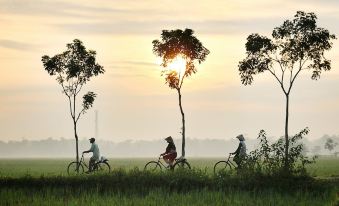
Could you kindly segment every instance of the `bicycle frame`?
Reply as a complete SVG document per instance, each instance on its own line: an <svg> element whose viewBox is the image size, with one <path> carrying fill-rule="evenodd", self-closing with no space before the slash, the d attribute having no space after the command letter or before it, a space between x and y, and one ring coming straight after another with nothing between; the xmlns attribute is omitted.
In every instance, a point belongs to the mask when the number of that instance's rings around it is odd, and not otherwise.
<svg viewBox="0 0 339 206"><path fill-rule="evenodd" d="M232 154L230 153L226 161L229 165L235 168L236 168L238 167L234 164L233 163L230 159Z"/></svg>
<svg viewBox="0 0 339 206"><path fill-rule="evenodd" d="M163 164L162 160L161 162L161 157L163 156L160 155L157 162L163 166L164 168L168 169L172 168L168 165ZM174 162L173 166L174 165L178 162L184 162L187 160L185 159L175 159Z"/></svg>
<svg viewBox="0 0 339 206"><path fill-rule="evenodd" d="M87 168L88 170L89 167L86 163L84 159L84 155L82 153L82 156L79 162L79 164L81 164Z"/></svg>
<svg viewBox="0 0 339 206"><path fill-rule="evenodd" d="M160 155L157 162L163 166L164 168L168 168L169 167L164 164L163 163L161 160L161 157L163 156Z"/></svg>

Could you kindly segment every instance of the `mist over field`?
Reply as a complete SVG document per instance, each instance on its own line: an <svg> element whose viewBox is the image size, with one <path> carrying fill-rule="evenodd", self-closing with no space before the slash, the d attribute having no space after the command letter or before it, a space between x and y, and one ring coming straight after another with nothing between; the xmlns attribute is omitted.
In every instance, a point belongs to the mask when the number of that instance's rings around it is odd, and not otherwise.
<svg viewBox="0 0 339 206"><path fill-rule="evenodd" d="M41 140L28 140L24 139L20 141L10 141L6 142L0 141L0 158L41 158L46 158L75 157L74 149L75 147L75 139L55 138L48 138ZM101 155L108 157L127 157L131 158L146 157L152 157L156 158L159 154L164 152L167 144L163 139L155 140L129 140L117 142L97 139L97 142L100 149ZM221 157L235 151L238 145L238 140L234 138L230 140L210 139L199 139L187 138L187 157ZM312 141L305 139L303 141L306 146L307 155L322 154L326 155L330 152L324 149L325 139L332 138L335 142L339 142L339 135L323 135L322 137ZM79 151L89 150L90 144L86 137L79 140ZM256 139L246 139L247 149L248 153L258 146L258 142ZM178 139L175 140L178 152L181 148L181 141ZM276 138L270 136L271 144ZM337 146L332 153L339 150ZM313 149L317 146L321 148L317 150Z"/></svg>

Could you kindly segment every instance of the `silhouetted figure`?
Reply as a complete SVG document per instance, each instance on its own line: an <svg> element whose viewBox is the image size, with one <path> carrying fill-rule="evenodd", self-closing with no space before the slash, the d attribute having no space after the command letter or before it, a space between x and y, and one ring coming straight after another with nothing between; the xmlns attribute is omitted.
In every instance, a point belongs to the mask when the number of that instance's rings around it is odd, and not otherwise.
<svg viewBox="0 0 339 206"><path fill-rule="evenodd" d="M176 147L174 143L173 138L170 136L164 139L168 142L168 147L167 145L166 150L165 152L160 155L162 155L165 162L171 167L173 166L174 161L177 156Z"/></svg>
<svg viewBox="0 0 339 206"><path fill-rule="evenodd" d="M94 155L90 158L89 163L89 170L86 172L91 172L93 168L94 163L97 161L99 161L100 155L99 147L98 146L95 142L95 137L94 139L93 137L89 139L91 144L92 144L90 149L86 151L82 152L85 153L87 153L92 152L93 154Z"/></svg>
<svg viewBox="0 0 339 206"><path fill-rule="evenodd" d="M235 155L233 159L236 163L239 169L241 166L241 164L244 159L246 156L246 145L244 141L245 141L245 139L243 135L241 134L236 137L240 142L238 147L236 151L230 154L234 154Z"/></svg>

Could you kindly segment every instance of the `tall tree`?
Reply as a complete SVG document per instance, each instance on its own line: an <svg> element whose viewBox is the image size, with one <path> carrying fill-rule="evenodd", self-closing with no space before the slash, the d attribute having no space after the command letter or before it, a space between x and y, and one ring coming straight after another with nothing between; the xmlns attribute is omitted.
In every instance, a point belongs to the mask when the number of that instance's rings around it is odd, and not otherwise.
<svg viewBox="0 0 339 206"><path fill-rule="evenodd" d="M180 111L182 118L182 156L185 157L185 116L182 105L182 96L181 89L185 78L188 77L197 72L196 63L201 63L205 60L207 55L209 54L209 50L205 48L199 40L193 35L194 31L190 29L186 29L183 31L179 29L175 30L163 30L161 34L161 40L153 40L153 53L158 56L162 58L162 62L161 66L163 66L165 70L162 70L162 76L164 76L166 82L171 89L177 90L179 99L179 103ZM185 62L184 71L182 72L170 69L167 68L169 64L176 60L178 58L182 58Z"/></svg>
<svg viewBox="0 0 339 206"><path fill-rule="evenodd" d="M60 54L58 54L52 57L45 55L42 58L43 65L48 74L52 76L56 76L57 82L61 85L63 92L66 96L68 100L70 112L73 122L75 141L76 139L76 160L79 161L78 142L77 124L82 114L85 114L87 110L91 108L95 99L96 94L90 91L82 97L82 106L77 111L77 98L83 86L94 76L104 73L103 67L96 62L96 52L92 50L87 50L81 41L76 39L71 43L67 44L67 50Z"/></svg>
<svg viewBox="0 0 339 206"><path fill-rule="evenodd" d="M289 99L292 87L300 72L305 70L312 72L311 79L315 80L319 79L322 71L327 71L331 69L331 62L324 57L324 52L331 49L332 45L331 39L335 39L335 35L332 34L326 29L318 27L316 23L317 18L314 13L306 13L302 11L298 11L292 20L286 20L281 26L274 28L272 35L273 39L257 34L252 34L248 36L246 44L246 58L239 62L238 67L242 84L247 85L251 84L253 80L253 76L266 71L270 73L280 86L286 99L285 122L285 169L288 169L289 137L288 133L289 117Z"/></svg>

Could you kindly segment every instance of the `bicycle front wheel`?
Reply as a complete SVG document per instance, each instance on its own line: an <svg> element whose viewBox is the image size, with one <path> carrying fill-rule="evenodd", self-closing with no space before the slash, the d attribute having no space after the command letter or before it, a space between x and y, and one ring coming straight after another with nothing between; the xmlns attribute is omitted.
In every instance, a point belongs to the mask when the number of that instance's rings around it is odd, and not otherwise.
<svg viewBox="0 0 339 206"><path fill-rule="evenodd" d="M161 171L161 169L162 169L160 164L158 162L154 161L151 161L147 163L144 168L145 171Z"/></svg>
<svg viewBox="0 0 339 206"><path fill-rule="evenodd" d="M191 169L191 167L189 163L185 160L183 161L179 161L174 164L173 167L175 170L186 169Z"/></svg>
<svg viewBox="0 0 339 206"><path fill-rule="evenodd" d="M232 170L230 169L232 169L230 164L226 161L221 161L217 162L214 166L214 174L226 173L230 171Z"/></svg>
<svg viewBox="0 0 339 206"><path fill-rule="evenodd" d="M83 174L84 172L84 168L82 164L78 162L74 161L75 162L72 162L68 165L67 170L68 175L74 175Z"/></svg>
<svg viewBox="0 0 339 206"><path fill-rule="evenodd" d="M109 164L106 162L100 162L96 164L93 169L95 173L103 174L107 174L111 172L111 168Z"/></svg>

